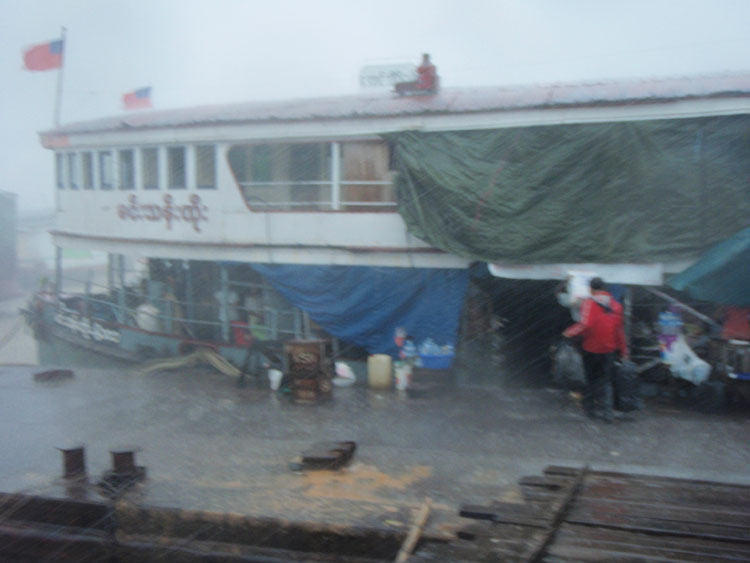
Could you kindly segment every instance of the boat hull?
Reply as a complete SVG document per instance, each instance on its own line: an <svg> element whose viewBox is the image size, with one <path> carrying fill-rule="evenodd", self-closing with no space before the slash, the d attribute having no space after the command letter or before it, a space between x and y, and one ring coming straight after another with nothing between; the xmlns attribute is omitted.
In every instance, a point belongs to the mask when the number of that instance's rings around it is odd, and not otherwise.
<svg viewBox="0 0 750 563"><path fill-rule="evenodd" d="M27 322L33 330L38 345L40 365L68 365L78 367L116 367L133 366L152 360L185 356L200 348L211 349L236 367L256 370L262 362L256 350L240 346L223 344L211 341L191 339L169 334L153 332L125 325L104 322L72 311L65 307L38 301L25 312Z"/></svg>

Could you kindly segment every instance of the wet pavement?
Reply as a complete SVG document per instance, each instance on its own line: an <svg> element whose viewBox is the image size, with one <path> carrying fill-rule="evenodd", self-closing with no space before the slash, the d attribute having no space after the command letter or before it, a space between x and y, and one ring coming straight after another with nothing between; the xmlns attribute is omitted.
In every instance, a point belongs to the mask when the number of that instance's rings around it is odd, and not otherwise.
<svg viewBox="0 0 750 563"><path fill-rule="evenodd" d="M521 502L516 483L521 476L540 474L546 465L590 465L596 468L744 483L750 483L749 417L744 413L709 415L654 402L633 421L606 425L583 418L574 397L560 389L438 386L421 398L412 399L397 391L374 391L363 387L335 388L333 402L311 406L291 404L287 398L260 386L238 387L233 379L209 370L162 372L144 376L133 372L77 369L73 378L57 381L36 381L32 375L43 368L0 365L0 423L4 429L0 445L0 491L65 497L60 447L84 443L89 480L95 482L112 465L109 450L129 445L140 447L135 462L147 468L148 479L130 492L126 499L134 503L338 524L406 529L421 501L430 496L436 508L427 533L448 535L462 522L456 514L461 503L484 504L493 499ZM351 464L340 471L292 472L288 462L319 440L355 440L358 447ZM85 490L89 498L99 498L94 486Z"/></svg>

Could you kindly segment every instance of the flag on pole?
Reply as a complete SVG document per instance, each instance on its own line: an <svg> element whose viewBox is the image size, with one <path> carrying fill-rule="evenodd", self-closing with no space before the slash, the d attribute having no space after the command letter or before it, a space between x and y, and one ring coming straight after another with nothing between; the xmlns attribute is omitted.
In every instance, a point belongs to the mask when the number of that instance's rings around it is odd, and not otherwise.
<svg viewBox="0 0 750 563"><path fill-rule="evenodd" d="M151 87L145 87L123 95L123 105L124 109L128 110L149 108L153 107L150 99L151 91Z"/></svg>
<svg viewBox="0 0 750 563"><path fill-rule="evenodd" d="M24 67L28 70L35 71L43 71L61 68L63 59L63 53L64 43L63 39L57 39L41 44L35 45L25 50L23 54Z"/></svg>

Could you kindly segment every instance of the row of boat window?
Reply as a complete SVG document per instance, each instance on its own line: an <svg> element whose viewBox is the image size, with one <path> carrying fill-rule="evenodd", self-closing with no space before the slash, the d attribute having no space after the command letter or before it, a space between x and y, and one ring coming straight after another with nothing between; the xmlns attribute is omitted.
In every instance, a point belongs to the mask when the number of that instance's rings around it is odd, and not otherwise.
<svg viewBox="0 0 750 563"><path fill-rule="evenodd" d="M214 145L194 145L196 146L150 147L131 149L68 152L56 152L56 184L59 189L83 190L134 190L139 187L148 190L159 190L164 184L169 189L178 190L187 189L193 185L200 189L216 189L216 150ZM193 177L189 179L187 162L190 157L195 164ZM166 173L164 179L160 173L163 168Z"/></svg>
<svg viewBox="0 0 750 563"><path fill-rule="evenodd" d="M342 209L379 210L394 210L396 203L393 185L392 159L389 145L379 140L361 140L357 141L261 144L239 144L232 146L228 152L228 159L231 170L248 204L255 208L279 210L305 209L318 210Z"/></svg>
<svg viewBox="0 0 750 563"><path fill-rule="evenodd" d="M264 209L349 209L386 210L395 209L391 149L385 142L376 140L359 141L256 144L236 144L231 146L226 154L230 170L248 205ZM169 190L200 189L215 189L217 185L217 153L215 145L192 145L186 146L151 147L79 151L61 151L56 154L56 182L59 189L82 190L157 190L164 187Z"/></svg>

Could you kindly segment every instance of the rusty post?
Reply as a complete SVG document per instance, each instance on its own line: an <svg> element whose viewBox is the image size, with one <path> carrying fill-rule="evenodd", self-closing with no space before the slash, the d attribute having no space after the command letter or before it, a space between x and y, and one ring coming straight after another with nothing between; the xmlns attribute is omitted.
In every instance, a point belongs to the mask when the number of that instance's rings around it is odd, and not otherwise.
<svg viewBox="0 0 750 563"><path fill-rule="evenodd" d="M83 445L66 448L57 448L63 453L63 468L64 470L63 477L68 478L75 478L83 476L86 474L85 460L85 449Z"/></svg>
<svg viewBox="0 0 750 563"><path fill-rule="evenodd" d="M118 474L135 474L137 470L135 463L135 453L139 449L135 448L122 449L114 450L110 450L112 457L113 473Z"/></svg>

